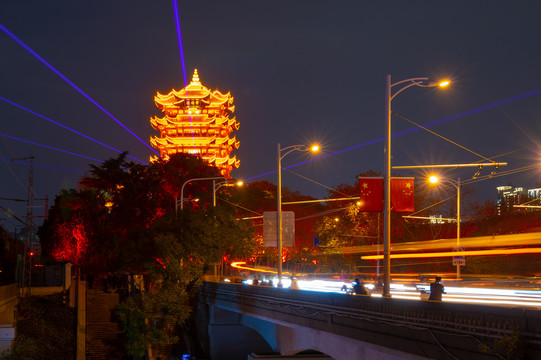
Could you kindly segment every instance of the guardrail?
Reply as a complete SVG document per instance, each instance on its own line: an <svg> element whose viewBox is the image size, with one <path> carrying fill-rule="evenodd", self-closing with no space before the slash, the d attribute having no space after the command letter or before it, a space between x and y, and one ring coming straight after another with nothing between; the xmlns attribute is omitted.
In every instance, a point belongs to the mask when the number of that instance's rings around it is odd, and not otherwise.
<svg viewBox="0 0 541 360"><path fill-rule="evenodd" d="M200 291L203 301L243 313L261 315L282 321L327 331L334 326L336 331L344 333L345 328L356 334L379 331L382 336L401 338L409 337L411 341L415 341L415 332L454 334L455 340L465 336L471 339L470 350L488 343L493 345L503 338L519 339L530 348L536 348L535 353L539 356L541 347L541 311L530 309L438 302L421 301L340 294L236 284L206 282Z"/></svg>
<svg viewBox="0 0 541 360"><path fill-rule="evenodd" d="M16 283L12 284L0 286L0 301L1 301L12 298L18 296L18 285L19 284Z"/></svg>

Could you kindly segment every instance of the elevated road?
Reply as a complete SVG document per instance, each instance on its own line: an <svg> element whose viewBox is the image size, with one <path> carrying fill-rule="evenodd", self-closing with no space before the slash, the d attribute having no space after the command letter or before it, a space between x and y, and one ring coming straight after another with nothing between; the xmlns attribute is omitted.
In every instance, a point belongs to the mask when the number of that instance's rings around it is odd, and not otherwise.
<svg viewBox="0 0 541 360"><path fill-rule="evenodd" d="M208 307L209 327L232 327L245 326L257 331L275 353L290 356L308 350L314 350L336 359L500 359L524 357L530 359L541 358L541 312L531 309L477 305L443 302L413 301L395 298L370 297L246 285L207 282L201 289L200 302ZM228 340L230 346L239 346L246 341L232 338ZM226 323L221 323L220 318L224 318L224 311L233 314ZM209 339L212 345L218 339Z"/></svg>

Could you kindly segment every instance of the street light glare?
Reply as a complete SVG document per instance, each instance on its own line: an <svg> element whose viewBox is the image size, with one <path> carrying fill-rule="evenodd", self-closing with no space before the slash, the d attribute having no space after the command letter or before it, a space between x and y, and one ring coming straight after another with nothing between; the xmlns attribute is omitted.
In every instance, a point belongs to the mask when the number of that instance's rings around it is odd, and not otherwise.
<svg viewBox="0 0 541 360"><path fill-rule="evenodd" d="M439 84L440 87L445 87L449 85L450 85L450 81L446 80L442 81Z"/></svg>
<svg viewBox="0 0 541 360"><path fill-rule="evenodd" d="M311 147L311 151L313 152L317 152L319 150L319 146L318 145L314 145Z"/></svg>
<svg viewBox="0 0 541 360"><path fill-rule="evenodd" d="M236 185L238 186L242 186L244 184L243 181L237 181Z"/></svg>
<svg viewBox="0 0 541 360"><path fill-rule="evenodd" d="M430 176L429 178L429 182L434 184L438 182L438 180L439 180L437 176Z"/></svg>

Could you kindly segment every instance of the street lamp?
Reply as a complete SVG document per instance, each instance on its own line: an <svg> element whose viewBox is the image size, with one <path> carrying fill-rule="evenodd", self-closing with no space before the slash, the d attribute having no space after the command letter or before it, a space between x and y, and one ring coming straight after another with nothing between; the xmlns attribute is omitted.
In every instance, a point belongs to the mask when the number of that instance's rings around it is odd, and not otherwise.
<svg viewBox="0 0 541 360"><path fill-rule="evenodd" d="M219 183L216 183L216 180L213 180L213 207L216 207L216 192L220 187L225 186L241 186L243 185L243 181L232 182L227 180L223 182Z"/></svg>
<svg viewBox="0 0 541 360"><path fill-rule="evenodd" d="M460 225L461 221L460 212L461 205L460 204L461 199L460 196L460 187L461 185L460 178L458 178L457 181L450 179L441 179L442 182L448 183L455 187L457 191L457 232L456 247L457 251L460 251ZM440 180L437 176L429 176L429 183L435 184L439 182ZM457 264L457 279L460 279L460 264Z"/></svg>
<svg viewBox="0 0 541 360"><path fill-rule="evenodd" d="M210 180L225 179L224 175L219 177L212 177L200 178L196 178L190 179L184 182L181 188L180 207L181 210L183 210L183 206L184 200L183 193L185 185L191 182L195 181ZM175 198L175 211L178 212L179 201Z"/></svg>
<svg viewBox="0 0 541 360"><path fill-rule="evenodd" d="M281 208L282 204L281 197L281 161L285 156L294 151L308 151L317 152L320 148L316 145L311 146L301 145L295 145L286 147L282 149L279 142L277 148L278 179L277 194L277 232L278 254L278 287L282 287L282 212ZM285 153L282 155L283 151Z"/></svg>
<svg viewBox="0 0 541 360"><path fill-rule="evenodd" d="M390 188L391 176L391 101L400 93L406 89L413 86L426 87L444 87L449 85L449 81L443 81L439 83L429 83L426 77L411 78L394 83L391 83L391 76L389 73L386 78L385 105L386 126L385 141L385 149L384 200L384 262L383 266L384 276L383 297L390 297L390 256L391 200L390 196L391 194ZM397 90L392 94L392 88L399 85L403 85Z"/></svg>

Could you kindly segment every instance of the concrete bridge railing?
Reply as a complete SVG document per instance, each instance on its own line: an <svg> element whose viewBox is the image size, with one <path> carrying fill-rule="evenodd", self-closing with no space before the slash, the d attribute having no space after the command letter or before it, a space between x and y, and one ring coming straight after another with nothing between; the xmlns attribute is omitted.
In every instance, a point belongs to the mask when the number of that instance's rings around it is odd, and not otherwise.
<svg viewBox="0 0 541 360"><path fill-rule="evenodd" d="M536 310L440 302L416 301L370 297L245 285L207 282L201 289L201 301L209 305L292 327L300 327L322 331L371 344L398 350L426 358L451 359L474 359L513 358L522 352L529 358L541 358L541 311Z"/></svg>

